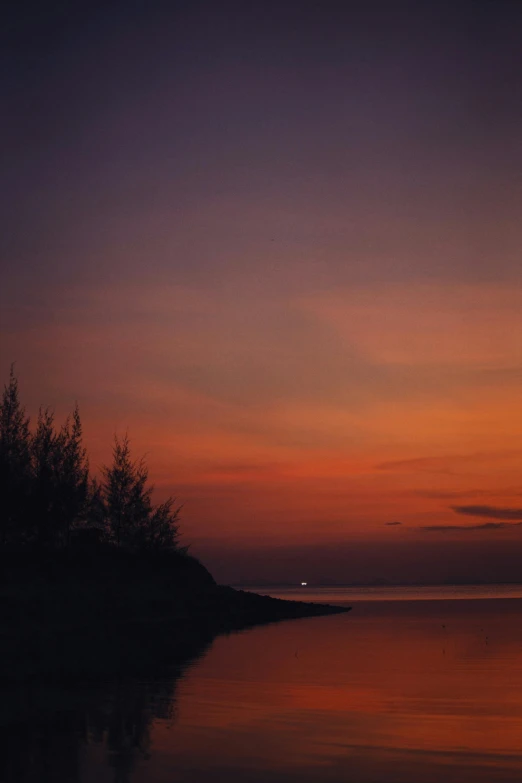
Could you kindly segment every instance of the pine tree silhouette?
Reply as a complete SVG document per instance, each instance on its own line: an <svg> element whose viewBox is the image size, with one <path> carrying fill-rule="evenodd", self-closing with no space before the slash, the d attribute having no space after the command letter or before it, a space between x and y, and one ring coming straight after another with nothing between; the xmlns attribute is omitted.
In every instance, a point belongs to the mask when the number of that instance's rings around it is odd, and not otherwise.
<svg viewBox="0 0 522 783"><path fill-rule="evenodd" d="M179 508L174 507L175 500L171 498L155 507L151 500L153 485L147 486L148 478L148 471L143 459L133 461L131 457L129 439L127 434L120 440L115 436L113 451L113 461L111 466L104 466L103 473L102 494L105 506L107 525L110 537L117 546L130 550L164 550L177 548Z"/></svg>
<svg viewBox="0 0 522 783"><path fill-rule="evenodd" d="M4 388L0 405L0 545L4 547L10 544L19 544L27 540L29 533L27 526L27 494L30 478L30 443L29 420L20 402L17 380L14 373L14 365L11 365L9 382Z"/></svg>

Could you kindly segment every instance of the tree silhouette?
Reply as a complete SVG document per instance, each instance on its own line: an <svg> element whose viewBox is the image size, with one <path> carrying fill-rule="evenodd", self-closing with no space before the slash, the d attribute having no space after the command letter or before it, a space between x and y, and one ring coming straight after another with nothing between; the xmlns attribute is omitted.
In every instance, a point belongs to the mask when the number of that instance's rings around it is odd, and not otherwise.
<svg viewBox="0 0 522 783"><path fill-rule="evenodd" d="M27 537L27 493L30 477L30 443L29 420L19 400L18 383L14 373L14 365L11 365L9 382L4 388L0 405L0 543L4 547L8 544L23 542Z"/></svg>
<svg viewBox="0 0 522 783"><path fill-rule="evenodd" d="M40 408L35 432L30 442L31 462L30 508L31 512L31 537L39 548L47 548L56 542L56 528L57 498L59 490L57 470L59 457L58 450L58 438L54 428L54 413L49 409Z"/></svg>
<svg viewBox="0 0 522 783"><path fill-rule="evenodd" d="M72 416L68 417L57 438L57 475L59 491L57 495L57 524L59 537L63 545L69 546L71 530L80 522L85 522L88 513L89 485L89 467L86 451L82 443L82 428L78 405L76 404Z"/></svg>
<svg viewBox="0 0 522 783"><path fill-rule="evenodd" d="M114 440L112 465L102 467L102 481L90 477L87 454L82 442L82 427L78 404L60 429L56 429L53 410L40 407L34 433L30 431L29 420L20 402L17 382L12 365L8 384L4 388L0 404L0 547L9 548L22 545L44 550L68 549L75 531L75 549L100 544L112 544L129 551L140 552L181 551L178 542L178 521L180 509L172 497L157 505L152 504L153 486L148 484L148 470L144 459L133 461L128 436Z"/></svg>
<svg viewBox="0 0 522 783"><path fill-rule="evenodd" d="M117 546L130 550L164 550L177 548L179 508L174 508L174 499L170 498L162 504L154 506L151 499L154 486L147 486L148 478L148 470L143 459L133 461L131 457L129 439L127 433L121 440L115 435L112 466L103 466L102 496L104 500L108 533L111 539Z"/></svg>
<svg viewBox="0 0 522 783"><path fill-rule="evenodd" d="M30 524L33 540L39 548L59 548L68 547L72 528L81 521L85 521L87 513L88 487L88 464L85 450L82 445L82 431L79 410L77 405L72 414L59 431L55 431L53 412L49 409L40 409L35 433L30 441L31 465L31 478L30 497L31 519Z"/></svg>
<svg viewBox="0 0 522 783"><path fill-rule="evenodd" d="M175 499L171 497L164 502L154 507L145 524L140 531L141 539L140 544L140 548L151 551L165 551L179 548L178 535L178 522L181 506L175 507Z"/></svg>
<svg viewBox="0 0 522 783"><path fill-rule="evenodd" d="M89 528L98 532L100 538L108 538L107 516L103 488L99 480L95 477L89 477L88 479L84 521L84 527Z"/></svg>
<svg viewBox="0 0 522 783"><path fill-rule="evenodd" d="M102 471L104 481L102 488L106 511L109 535L118 547L122 546L131 549L135 548L137 531L145 524L152 509L151 496L152 488L146 488L148 473L143 460L133 462L130 455L130 445L127 433L121 441L115 435L113 450L113 461L111 467L103 466Z"/></svg>

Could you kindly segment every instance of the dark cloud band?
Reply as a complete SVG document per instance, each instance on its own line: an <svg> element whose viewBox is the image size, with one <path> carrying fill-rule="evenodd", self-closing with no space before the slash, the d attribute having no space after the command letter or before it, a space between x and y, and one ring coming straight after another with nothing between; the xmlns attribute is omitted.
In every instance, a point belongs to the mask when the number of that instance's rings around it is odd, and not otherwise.
<svg viewBox="0 0 522 783"><path fill-rule="evenodd" d="M452 510L459 514L477 517L485 517L490 519L503 520L522 520L522 508L511 508L497 507L485 505L458 505L456 506L451 506Z"/></svg>
<svg viewBox="0 0 522 783"><path fill-rule="evenodd" d="M442 532L440 533L456 531L485 531L510 529L516 527L522 526L522 522L487 522L473 525L437 525L423 526L417 529L427 532Z"/></svg>

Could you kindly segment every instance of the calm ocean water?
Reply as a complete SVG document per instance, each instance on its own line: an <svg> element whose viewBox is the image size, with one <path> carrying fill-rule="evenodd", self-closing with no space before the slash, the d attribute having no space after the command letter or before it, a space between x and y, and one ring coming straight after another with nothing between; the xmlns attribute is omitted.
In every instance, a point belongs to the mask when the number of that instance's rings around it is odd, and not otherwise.
<svg viewBox="0 0 522 783"><path fill-rule="evenodd" d="M273 590L271 594L352 605L349 614L284 622L217 638L199 660L165 678L150 677L69 688L18 688L5 695L1 705L0 780L6 783L36 781L83 783L152 783L237 781L241 783L322 781L334 783L492 783L522 780L522 587L486 587L323 589Z"/></svg>

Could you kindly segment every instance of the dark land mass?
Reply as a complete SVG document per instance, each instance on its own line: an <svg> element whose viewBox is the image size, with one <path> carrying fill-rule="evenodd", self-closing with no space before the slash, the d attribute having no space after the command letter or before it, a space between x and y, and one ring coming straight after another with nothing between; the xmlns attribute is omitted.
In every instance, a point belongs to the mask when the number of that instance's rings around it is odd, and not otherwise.
<svg viewBox="0 0 522 783"><path fill-rule="evenodd" d="M348 608L273 598L218 585L204 566L195 558L179 552L150 555L137 555L107 548L92 557L83 553L56 553L34 556L12 554L2 558L0 590L0 681L59 680L91 680L124 673L133 675L153 668L157 672L198 656L217 635L276 621L347 612Z"/></svg>
<svg viewBox="0 0 522 783"><path fill-rule="evenodd" d="M78 404L62 426L57 428L52 410L41 407L33 430L19 398L18 383L12 365L9 380L0 396L0 681L64 678L93 679L117 673L155 670L190 658L218 634L268 622L345 611L339 608L274 599L217 585L207 569L179 545L179 507L173 497L155 505L145 459L132 459L129 435L114 439L111 465L102 466L99 477L90 476L88 456L82 441L82 426Z"/></svg>
<svg viewBox="0 0 522 783"><path fill-rule="evenodd" d="M275 621L345 612L347 608L276 599L216 584L207 569L194 558L177 551L145 555L103 546L92 552L9 553L0 558L0 783L81 783L90 768L92 780L101 777L123 783L130 783L136 766L154 755L153 728L157 720L167 721L174 730L177 717L177 687L186 670L205 654L216 636Z"/></svg>

